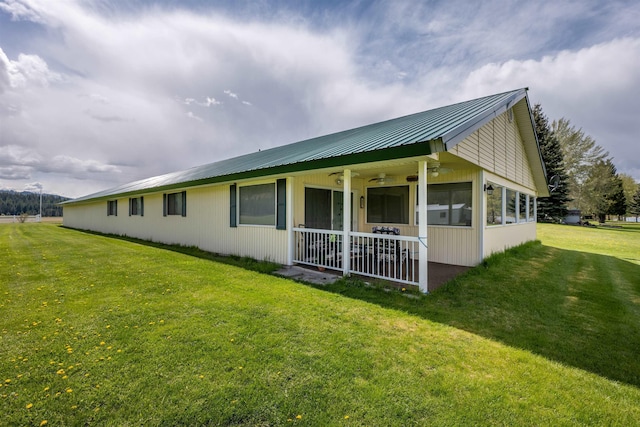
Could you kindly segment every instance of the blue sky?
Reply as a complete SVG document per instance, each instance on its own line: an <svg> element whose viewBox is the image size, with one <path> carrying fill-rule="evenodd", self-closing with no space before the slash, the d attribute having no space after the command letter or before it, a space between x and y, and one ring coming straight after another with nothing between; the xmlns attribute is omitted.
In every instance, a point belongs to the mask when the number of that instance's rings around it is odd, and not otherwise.
<svg viewBox="0 0 640 427"><path fill-rule="evenodd" d="M610 152L618 169L640 181L640 156L636 153L640 131L640 3L632 1L383 1L194 1L66 0L0 0L0 188L23 189L41 185L44 191L75 197L140 179L452 103L527 86L533 103L540 103L550 120L565 117Z"/></svg>

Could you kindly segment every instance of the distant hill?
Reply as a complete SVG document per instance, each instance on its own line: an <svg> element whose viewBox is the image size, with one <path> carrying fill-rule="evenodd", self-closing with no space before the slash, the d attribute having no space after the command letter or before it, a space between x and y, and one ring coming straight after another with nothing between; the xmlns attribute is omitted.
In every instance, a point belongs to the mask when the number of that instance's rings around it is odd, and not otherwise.
<svg viewBox="0 0 640 427"><path fill-rule="evenodd" d="M18 215L25 213L32 215L37 215L40 211L40 193L28 192L20 192L9 190L0 190L0 215ZM57 195L42 193L42 213L43 217L58 217L62 216L62 207L57 205L59 203L70 199L69 198Z"/></svg>

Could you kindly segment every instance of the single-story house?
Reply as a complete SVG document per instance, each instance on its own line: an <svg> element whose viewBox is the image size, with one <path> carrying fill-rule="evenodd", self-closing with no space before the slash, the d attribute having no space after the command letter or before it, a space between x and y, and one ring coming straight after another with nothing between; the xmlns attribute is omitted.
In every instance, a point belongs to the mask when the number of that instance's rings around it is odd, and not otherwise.
<svg viewBox="0 0 640 427"><path fill-rule="evenodd" d="M301 264L329 268L352 274L376 277L419 286L424 293L428 291L427 261L464 266L476 266L488 255L536 238L536 198L548 196L547 177L536 137L527 90L523 88L364 126L126 184L63 203L65 226L174 244L195 246L208 251L269 260L286 265Z"/></svg>

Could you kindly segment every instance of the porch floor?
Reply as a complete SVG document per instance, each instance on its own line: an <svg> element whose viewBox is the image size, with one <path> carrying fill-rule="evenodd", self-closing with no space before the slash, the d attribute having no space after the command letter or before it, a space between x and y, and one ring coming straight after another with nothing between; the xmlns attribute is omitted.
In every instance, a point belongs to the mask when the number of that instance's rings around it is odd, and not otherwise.
<svg viewBox="0 0 640 427"><path fill-rule="evenodd" d="M325 284L332 283L342 277L341 272L334 270L319 271L316 267L311 267L299 265L295 265L290 267L286 266L275 272L276 275L314 284ZM428 264L428 285L430 293L458 275L467 271L469 267L431 262L430 262ZM402 287L407 285L398 285Z"/></svg>

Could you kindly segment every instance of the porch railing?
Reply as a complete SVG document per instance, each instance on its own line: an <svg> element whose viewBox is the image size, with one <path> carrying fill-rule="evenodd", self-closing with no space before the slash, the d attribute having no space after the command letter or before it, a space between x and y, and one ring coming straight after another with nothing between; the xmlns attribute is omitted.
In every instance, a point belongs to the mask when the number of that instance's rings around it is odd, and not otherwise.
<svg viewBox="0 0 640 427"><path fill-rule="evenodd" d="M348 250L343 251L343 231L311 229L303 228L294 228L295 239L294 262L297 263L339 270L343 270L343 257L348 255L350 259L349 273L416 285L418 284L418 260L419 242L417 237L355 232L349 234Z"/></svg>

